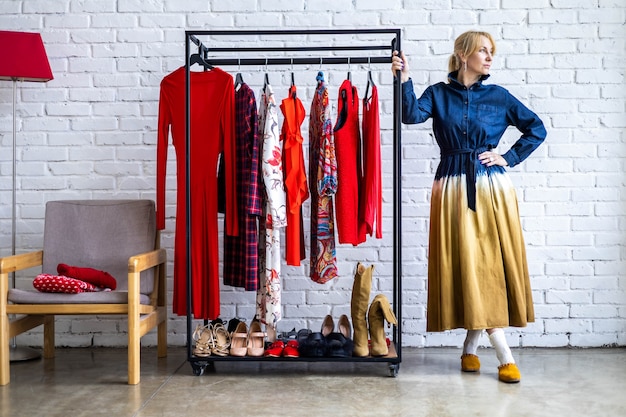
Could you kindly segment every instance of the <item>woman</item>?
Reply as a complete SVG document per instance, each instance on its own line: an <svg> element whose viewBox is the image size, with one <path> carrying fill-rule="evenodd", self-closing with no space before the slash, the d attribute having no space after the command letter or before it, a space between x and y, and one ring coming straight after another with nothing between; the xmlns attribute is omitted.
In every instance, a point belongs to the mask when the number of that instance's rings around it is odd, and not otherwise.
<svg viewBox="0 0 626 417"><path fill-rule="evenodd" d="M481 367L476 353L481 333L485 328L499 360L499 379L504 382L520 382L521 375L507 344L503 328L510 326L521 327L535 320L525 251L515 191L504 167L513 167L528 157L545 139L546 131L540 119L502 87L482 84L488 78L496 43L487 32L468 31L457 38L449 62L448 82L429 86L418 99L414 93L407 60L403 53L394 52L392 67L394 75L400 70L403 94L402 121L408 124L421 123L432 117L434 134L441 151L441 160L437 170L432 190L429 244L427 331L442 331L458 328L467 328L460 368L467 372L477 372ZM508 126L514 126L523 134L507 152L501 154L495 149Z"/></svg>

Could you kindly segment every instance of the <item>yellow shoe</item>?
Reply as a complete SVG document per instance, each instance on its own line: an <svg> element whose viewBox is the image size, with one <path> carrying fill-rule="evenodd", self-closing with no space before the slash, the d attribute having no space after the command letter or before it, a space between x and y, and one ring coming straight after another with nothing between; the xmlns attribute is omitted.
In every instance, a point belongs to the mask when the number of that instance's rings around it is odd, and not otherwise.
<svg viewBox="0 0 626 417"><path fill-rule="evenodd" d="M508 363L498 367L498 377L500 381L507 383L518 383L521 379L521 375L519 370L515 363Z"/></svg>
<svg viewBox="0 0 626 417"><path fill-rule="evenodd" d="M476 372L480 370L480 361L478 356L473 354L463 354L461 357L461 370L464 372Z"/></svg>

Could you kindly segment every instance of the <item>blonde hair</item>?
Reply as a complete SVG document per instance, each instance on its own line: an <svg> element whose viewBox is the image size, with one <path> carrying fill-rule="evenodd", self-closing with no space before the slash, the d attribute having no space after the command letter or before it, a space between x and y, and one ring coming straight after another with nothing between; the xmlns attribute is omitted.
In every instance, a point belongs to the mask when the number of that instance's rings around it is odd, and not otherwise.
<svg viewBox="0 0 626 417"><path fill-rule="evenodd" d="M488 38L492 45L492 54L495 54L496 50L496 45L494 39L488 32L478 31L467 31L456 38L454 45L454 52L450 57L448 63L448 73L456 71L460 69L463 63L460 57L462 55L468 57L479 50L481 46L481 37L485 37Z"/></svg>

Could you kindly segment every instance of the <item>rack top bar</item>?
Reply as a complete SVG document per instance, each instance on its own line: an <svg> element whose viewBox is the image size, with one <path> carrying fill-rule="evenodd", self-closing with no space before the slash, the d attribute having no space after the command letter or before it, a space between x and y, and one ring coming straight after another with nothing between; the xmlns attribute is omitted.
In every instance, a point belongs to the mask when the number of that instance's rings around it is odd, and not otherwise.
<svg viewBox="0 0 626 417"><path fill-rule="evenodd" d="M401 34L401 29L322 29L300 30L185 30L186 37L201 49L205 56L205 59L215 65L260 65L264 64L282 65L286 63L295 64L308 64L318 62L338 64L345 63L385 63L390 62L390 58L374 57L352 57L340 58L326 57L318 59L306 58L294 58L287 61L279 58L259 59L217 59L206 56L210 52L218 53L225 52L302 52L325 51L377 51L393 50ZM285 37L291 35L358 35L360 34L379 34L393 35L392 43L381 45L351 45L317 46L310 47L302 46L252 47L242 46L207 48L197 36L254 36L265 35Z"/></svg>
<svg viewBox="0 0 626 417"><path fill-rule="evenodd" d="M240 35L244 36L265 35L323 35L336 34L340 35L359 34L387 34L400 35L400 29L396 28L392 29L320 29L298 30L191 30L185 31L187 36L193 35L202 36L210 35L219 36L225 36Z"/></svg>
<svg viewBox="0 0 626 417"><path fill-rule="evenodd" d="M207 58L206 62L213 65L231 66L238 65L243 66L252 65L256 66L271 65L285 65L283 66L306 64L313 65L317 64L321 65L352 64L386 64L391 63L391 56L385 57L360 57L318 57L290 58L213 58Z"/></svg>
<svg viewBox="0 0 626 417"><path fill-rule="evenodd" d="M290 52L317 51L362 51L385 50L391 50L391 44L387 45L371 46L360 45L348 46L329 46L307 47L291 47L287 46L271 47L239 47L231 48L219 47L207 48L212 52L231 52L236 50L238 52L277 52L275 51Z"/></svg>

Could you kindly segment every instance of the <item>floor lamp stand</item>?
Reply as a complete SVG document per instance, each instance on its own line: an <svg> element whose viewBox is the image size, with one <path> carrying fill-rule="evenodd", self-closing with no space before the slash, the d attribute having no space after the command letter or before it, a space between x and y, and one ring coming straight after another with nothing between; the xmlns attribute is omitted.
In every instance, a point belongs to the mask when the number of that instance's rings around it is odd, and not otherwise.
<svg viewBox="0 0 626 417"><path fill-rule="evenodd" d="M12 255L16 255L16 88L17 80L13 78L13 118L12 165L12 234ZM11 340L10 349L10 361L13 362L37 359L41 357L41 353L37 350L26 347L17 346L16 339L14 336ZM15 272L11 273L12 281L12 288L16 288L16 279Z"/></svg>

